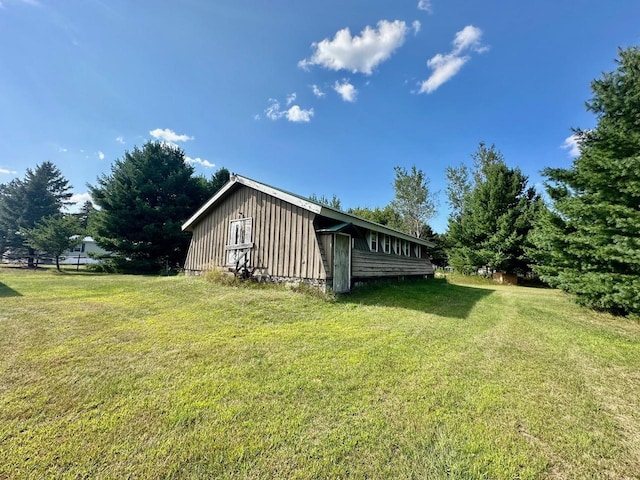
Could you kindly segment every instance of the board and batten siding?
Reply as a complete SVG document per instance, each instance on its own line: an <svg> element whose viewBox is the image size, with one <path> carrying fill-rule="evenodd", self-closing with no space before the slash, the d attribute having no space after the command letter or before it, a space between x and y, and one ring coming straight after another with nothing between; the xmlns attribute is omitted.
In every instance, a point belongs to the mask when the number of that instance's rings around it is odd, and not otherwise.
<svg viewBox="0 0 640 480"><path fill-rule="evenodd" d="M378 252L374 252L352 249L352 278L368 278L383 277L406 276L416 276L433 275L434 271L433 266L428 259L421 259L413 257L406 257Z"/></svg>
<svg viewBox="0 0 640 480"><path fill-rule="evenodd" d="M251 254L251 266L263 269L262 273L284 278L325 279L326 275L314 226L314 213L264 193L245 186L240 186L223 199L192 228L192 238L185 262L185 272L190 273L200 272L217 267L225 267L230 220L252 217L252 238L249 240L255 244Z"/></svg>

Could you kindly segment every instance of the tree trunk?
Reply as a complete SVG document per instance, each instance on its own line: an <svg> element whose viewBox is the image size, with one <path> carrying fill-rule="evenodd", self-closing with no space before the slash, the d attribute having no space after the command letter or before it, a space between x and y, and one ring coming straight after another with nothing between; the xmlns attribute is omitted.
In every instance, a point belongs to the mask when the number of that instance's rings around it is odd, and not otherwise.
<svg viewBox="0 0 640 480"><path fill-rule="evenodd" d="M60 272L61 271L59 263L59 257L57 254L55 258L56 260L56 267L58 272Z"/></svg>

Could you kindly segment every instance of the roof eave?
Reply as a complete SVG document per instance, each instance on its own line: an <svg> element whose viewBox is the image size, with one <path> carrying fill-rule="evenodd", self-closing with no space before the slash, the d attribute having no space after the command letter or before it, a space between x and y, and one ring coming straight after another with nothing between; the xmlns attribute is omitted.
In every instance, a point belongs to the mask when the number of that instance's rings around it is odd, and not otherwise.
<svg viewBox="0 0 640 480"><path fill-rule="evenodd" d="M232 177L229 182L228 182L212 197L193 215L181 226L182 231L191 231L191 227L197 222L199 218L203 215L221 198L237 183L237 178Z"/></svg>
<svg viewBox="0 0 640 480"><path fill-rule="evenodd" d="M344 213L330 207L323 207L320 215L332 219L350 223L357 226L400 238L409 241L428 247L432 248L436 245L429 241L418 238L380 224L359 218L359 217Z"/></svg>
<svg viewBox="0 0 640 480"><path fill-rule="evenodd" d="M244 185L319 215L346 223L350 223L357 226L387 234L429 247L436 246L431 242L415 237L385 226L341 211L328 206L322 205L305 199L300 197L239 175L232 175L229 181L193 215L182 225L182 230L190 231L200 218L232 189L237 184Z"/></svg>

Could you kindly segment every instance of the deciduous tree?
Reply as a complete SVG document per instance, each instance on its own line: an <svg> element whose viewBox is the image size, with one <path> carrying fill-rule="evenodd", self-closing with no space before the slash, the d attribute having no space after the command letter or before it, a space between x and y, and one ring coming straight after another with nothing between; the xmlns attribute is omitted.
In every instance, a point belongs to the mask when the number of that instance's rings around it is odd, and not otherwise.
<svg viewBox="0 0 640 480"><path fill-rule="evenodd" d="M35 251L54 256L57 270L60 271L59 258L65 251L71 249L82 241L81 233L82 229L78 220L73 215L54 215L41 219L33 228L27 229L22 229L21 232L25 239L25 243Z"/></svg>
<svg viewBox="0 0 640 480"><path fill-rule="evenodd" d="M394 167L396 177L394 181L395 196L390 205L399 215L402 221L401 229L407 233L419 238L424 238L425 232L425 227L430 219L435 215L436 211L435 201L433 193L429 190L429 179L420 168L418 170L414 164L409 173L405 168L398 166Z"/></svg>
<svg viewBox="0 0 640 480"><path fill-rule="evenodd" d="M341 202L339 198L334 194L331 199L330 199L323 195L319 197L313 192L308 198L313 201L336 209L341 210Z"/></svg>

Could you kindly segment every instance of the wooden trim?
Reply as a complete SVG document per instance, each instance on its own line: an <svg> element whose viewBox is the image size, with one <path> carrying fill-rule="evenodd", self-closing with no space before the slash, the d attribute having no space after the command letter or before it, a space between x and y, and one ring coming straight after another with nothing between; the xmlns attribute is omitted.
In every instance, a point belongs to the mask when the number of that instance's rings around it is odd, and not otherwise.
<svg viewBox="0 0 640 480"><path fill-rule="evenodd" d="M352 223L357 226L385 234L397 237L429 247L434 247L433 243L404 233L387 227L338 210L324 205L321 205L278 189L238 175L234 175L226 185L224 186L193 215L182 225L182 230L187 230L191 231L200 218L216 203L226 196L233 186L237 184L243 185L266 194L297 207L304 209L315 214L348 223Z"/></svg>

